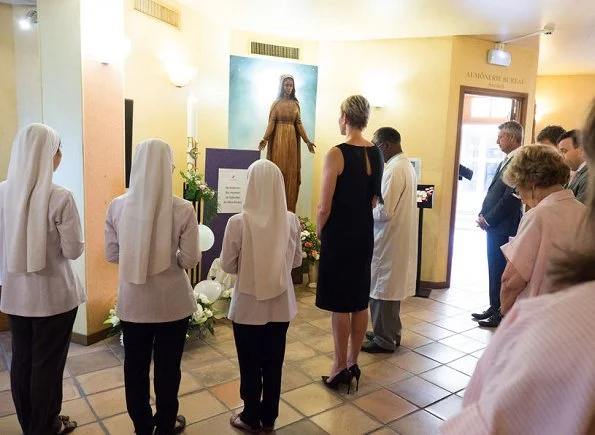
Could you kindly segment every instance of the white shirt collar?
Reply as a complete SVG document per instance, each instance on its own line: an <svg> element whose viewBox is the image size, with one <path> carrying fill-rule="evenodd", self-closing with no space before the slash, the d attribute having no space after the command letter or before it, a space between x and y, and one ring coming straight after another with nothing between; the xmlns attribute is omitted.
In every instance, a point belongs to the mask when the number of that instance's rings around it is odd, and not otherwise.
<svg viewBox="0 0 595 435"><path fill-rule="evenodd" d="M505 156L504 161L507 161L513 157L519 151L521 147L518 147Z"/></svg>
<svg viewBox="0 0 595 435"><path fill-rule="evenodd" d="M576 172L578 172L582 170L586 165L586 161L584 161L578 168Z"/></svg>
<svg viewBox="0 0 595 435"><path fill-rule="evenodd" d="M391 163L391 161L396 160L396 158L397 158L403 154L401 151L400 153L398 153L393 156L387 161L387 165Z"/></svg>

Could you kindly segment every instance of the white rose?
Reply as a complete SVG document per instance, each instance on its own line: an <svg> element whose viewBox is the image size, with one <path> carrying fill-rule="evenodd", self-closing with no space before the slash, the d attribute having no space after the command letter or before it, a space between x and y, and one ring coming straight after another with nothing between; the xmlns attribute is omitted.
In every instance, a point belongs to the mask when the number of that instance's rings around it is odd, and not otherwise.
<svg viewBox="0 0 595 435"><path fill-rule="evenodd" d="M222 293L222 298L231 298L231 289L227 289L229 290L224 290Z"/></svg>
<svg viewBox="0 0 595 435"><path fill-rule="evenodd" d="M209 304L210 302L207 296L202 293L200 293L198 297L198 300L203 304Z"/></svg>
<svg viewBox="0 0 595 435"><path fill-rule="evenodd" d="M203 317L204 311L202 307L203 306L198 305L197 308L197 310L192 314L193 321L198 321L199 319Z"/></svg>
<svg viewBox="0 0 595 435"><path fill-rule="evenodd" d="M204 312L205 316L208 318L212 317L213 315L212 311L210 309L206 309Z"/></svg>
<svg viewBox="0 0 595 435"><path fill-rule="evenodd" d="M317 252L314 256L315 261L316 260L319 260L319 255Z"/></svg>

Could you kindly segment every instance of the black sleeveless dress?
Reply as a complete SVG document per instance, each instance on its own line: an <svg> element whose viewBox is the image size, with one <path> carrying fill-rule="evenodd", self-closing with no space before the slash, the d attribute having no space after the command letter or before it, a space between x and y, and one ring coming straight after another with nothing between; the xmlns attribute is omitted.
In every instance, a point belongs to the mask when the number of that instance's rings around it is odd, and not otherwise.
<svg viewBox="0 0 595 435"><path fill-rule="evenodd" d="M344 143L337 146L342 153L344 161L344 170L338 177L332 202L331 213L321 233L321 246L316 301L316 307L333 312L357 312L367 308L370 294L371 266L374 242L373 229L372 200L375 195L381 199L381 186L383 163L381 152L375 147L361 147ZM366 152L372 170L371 175L367 175Z"/></svg>

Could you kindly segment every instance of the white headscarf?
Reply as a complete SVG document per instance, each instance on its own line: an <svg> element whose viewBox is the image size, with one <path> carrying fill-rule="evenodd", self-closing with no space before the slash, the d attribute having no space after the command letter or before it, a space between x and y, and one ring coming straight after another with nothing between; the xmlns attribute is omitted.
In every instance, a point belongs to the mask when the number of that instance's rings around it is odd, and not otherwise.
<svg viewBox="0 0 595 435"><path fill-rule="evenodd" d="M4 213L7 266L8 273L29 273L43 270L46 266L47 235L49 200L52 185L53 171L53 159L60 146L60 138L56 131L44 124L30 124L22 129L17 135L13 143L12 153L8 169L4 199Z"/></svg>
<svg viewBox="0 0 595 435"><path fill-rule="evenodd" d="M255 296L257 300L267 300L278 296L287 290L288 286L286 258L289 235L289 226L283 178L281 171L274 163L264 159L254 162L248 169L248 183L246 195L243 206L242 262L238 278L241 284L239 291Z"/></svg>
<svg viewBox="0 0 595 435"><path fill-rule="evenodd" d="M172 204L173 204L172 183L173 154L169 145L158 139L149 139L137 145L131 169L129 190L125 197L118 236L120 249L119 256L120 280L137 284L145 284L147 277L163 272L171 266Z"/></svg>

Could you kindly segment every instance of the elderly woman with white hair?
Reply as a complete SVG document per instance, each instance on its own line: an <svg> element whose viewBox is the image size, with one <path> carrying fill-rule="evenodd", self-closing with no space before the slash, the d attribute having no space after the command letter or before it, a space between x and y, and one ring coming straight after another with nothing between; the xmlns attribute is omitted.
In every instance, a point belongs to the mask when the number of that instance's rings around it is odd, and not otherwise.
<svg viewBox="0 0 595 435"><path fill-rule="evenodd" d="M501 293L501 313L506 314L518 298L531 297L546 293L552 290L552 278L547 272L546 268L556 250L576 246L577 234L586 212L586 207L574 197L573 191L563 188L568 180L570 171L563 158L556 149L548 145L536 145L521 148L504 172L503 179L506 184L513 187L523 203L530 207L521 220L516 236L501 248L506 258L507 262L502 278Z"/></svg>
<svg viewBox="0 0 595 435"><path fill-rule="evenodd" d="M275 164L267 160L258 160L248 168L248 184L242 212L230 218L225 232L220 260L223 270L229 273L237 273L237 281L228 316L232 322L241 376L240 395L245 404L241 414L232 416L229 423L233 426L246 432L273 431L275 421L278 415L283 361L285 353L286 335L290 322L298 312L290 270L302 263L299 219L295 214L287 211L283 175Z"/></svg>
<svg viewBox="0 0 595 435"><path fill-rule="evenodd" d="M186 423L185 418L177 413L179 406L177 395L181 378L180 367L189 318L197 308L188 276L184 269L194 268L200 259L197 218L191 203L172 195L173 154L168 144L158 139L149 139L137 145L132 165L129 192L112 200L107 212L105 235L105 250L108 261L119 264L119 286L116 312L122 323L125 352L124 372L127 408L137 435L182 433ZM156 412L154 416L150 404L150 386L149 373L152 354L154 363L154 382L156 398Z"/></svg>
<svg viewBox="0 0 595 435"><path fill-rule="evenodd" d="M61 141L56 131L43 124L30 124L20 131L14 141L6 181L0 184L0 282L2 286L1 311L9 315L12 334L11 388L18 419L24 434L65 434L73 431L77 425L67 417L59 415L62 402L62 381L72 330L78 307L86 298L83 287L70 262L83 254L84 246L79 214L72 193L63 187L52 183L53 173L59 166L62 158Z"/></svg>

